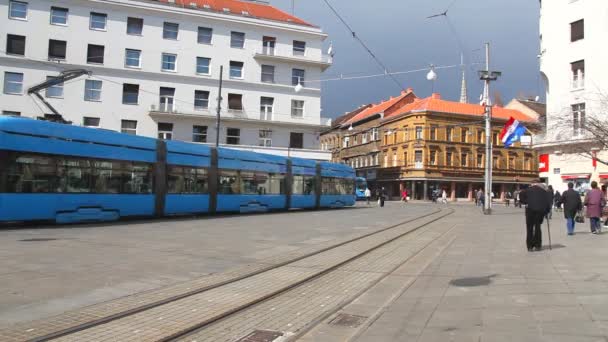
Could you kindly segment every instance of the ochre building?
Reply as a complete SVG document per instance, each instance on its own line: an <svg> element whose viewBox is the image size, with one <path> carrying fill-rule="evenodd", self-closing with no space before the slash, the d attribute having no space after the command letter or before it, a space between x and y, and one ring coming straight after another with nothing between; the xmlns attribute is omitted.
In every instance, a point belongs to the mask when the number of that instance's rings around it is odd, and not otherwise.
<svg viewBox="0 0 608 342"><path fill-rule="evenodd" d="M472 200L474 191L483 188L485 161L485 140L484 107L480 105L443 100L438 93L423 99L417 97L409 90L396 97L370 107L345 121L325 134L341 135L341 147L333 149L333 158L353 166L359 175L367 178L372 191L383 187L391 197L398 198L404 188L412 199L420 200L429 199L433 190L445 190L451 200ZM494 106L492 111L493 171L493 191L496 199L503 198L506 193L528 185L538 177L537 158L534 150L518 143L506 149L500 141L499 134L507 120L511 117L522 122L529 128L535 127L536 119L519 111Z"/></svg>

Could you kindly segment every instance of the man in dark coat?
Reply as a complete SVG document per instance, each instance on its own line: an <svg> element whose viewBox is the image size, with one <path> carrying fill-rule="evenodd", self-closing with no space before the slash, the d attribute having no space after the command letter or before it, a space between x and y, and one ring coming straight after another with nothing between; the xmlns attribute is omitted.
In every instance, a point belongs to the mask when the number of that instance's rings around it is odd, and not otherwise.
<svg viewBox="0 0 608 342"><path fill-rule="evenodd" d="M568 185L568 190L564 192L561 196L561 203L563 206L564 217L566 218L567 224L567 231L568 235L573 235L575 226L575 219L577 214L582 208L582 203L580 194L574 190L574 185L571 181Z"/></svg>
<svg viewBox="0 0 608 342"><path fill-rule="evenodd" d="M542 248L542 238L541 227L544 218L548 215L551 210L553 199L553 194L548 191L545 184L540 182L532 184L532 186L520 193L520 202L526 206L525 214L526 218L527 235L526 242L528 251L538 250L539 252Z"/></svg>

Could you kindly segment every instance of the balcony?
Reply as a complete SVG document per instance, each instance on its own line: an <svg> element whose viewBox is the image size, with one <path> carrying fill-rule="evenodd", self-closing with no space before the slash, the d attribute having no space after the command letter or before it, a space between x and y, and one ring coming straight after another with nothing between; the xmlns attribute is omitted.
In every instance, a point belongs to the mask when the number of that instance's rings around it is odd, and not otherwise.
<svg viewBox="0 0 608 342"><path fill-rule="evenodd" d="M303 55L294 55L291 50L289 52L285 52L276 48L264 46L255 52L254 57L255 59L279 62L302 64L318 67L320 67L323 71L332 65L332 57L324 53L318 57L314 57Z"/></svg>

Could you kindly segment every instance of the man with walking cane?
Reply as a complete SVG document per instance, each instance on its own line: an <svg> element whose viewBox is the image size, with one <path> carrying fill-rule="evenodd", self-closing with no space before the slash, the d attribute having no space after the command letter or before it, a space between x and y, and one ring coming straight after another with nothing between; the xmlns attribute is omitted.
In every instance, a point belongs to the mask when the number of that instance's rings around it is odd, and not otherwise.
<svg viewBox="0 0 608 342"><path fill-rule="evenodd" d="M527 248L529 252L536 250L539 251L542 249L542 237L541 226L545 217L547 217L552 207L553 197L549 192L545 184L541 182L534 183L527 189L520 193L520 200L522 204L526 205L525 213L527 233L526 242Z"/></svg>

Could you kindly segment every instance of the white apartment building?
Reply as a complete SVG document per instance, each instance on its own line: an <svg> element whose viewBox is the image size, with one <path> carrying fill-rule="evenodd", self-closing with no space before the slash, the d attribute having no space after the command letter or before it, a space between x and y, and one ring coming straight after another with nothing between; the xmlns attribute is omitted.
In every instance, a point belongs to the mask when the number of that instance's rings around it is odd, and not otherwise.
<svg viewBox="0 0 608 342"><path fill-rule="evenodd" d="M331 57L323 53L323 43L327 36L318 28L264 3L232 0L215 1L197 0L54 0L0 0L0 71L3 89L0 95L0 108L3 114L37 117L50 113L40 100L28 94L29 88L65 70L84 69L92 73L47 89L41 95L72 124L95 127L139 135L205 143L215 143L216 131L215 126L220 70L223 65L220 144L270 153L329 160L330 153L319 150L319 132L327 128L330 120L321 117L321 99L320 80L322 72L331 65Z"/></svg>
<svg viewBox="0 0 608 342"><path fill-rule="evenodd" d="M567 183L573 181L580 190L588 189L590 181L605 182L608 178L608 167L600 163L593 163L592 153L597 153L598 158L608 160L608 152L600 149L585 129L585 121L592 117L604 117L608 108L602 98L608 94L608 49L605 42L608 32L608 2L588 0L546 0L540 1L540 71L546 87L547 117L547 134L536 139L535 146L540 152L540 176L559 191L567 190Z"/></svg>

